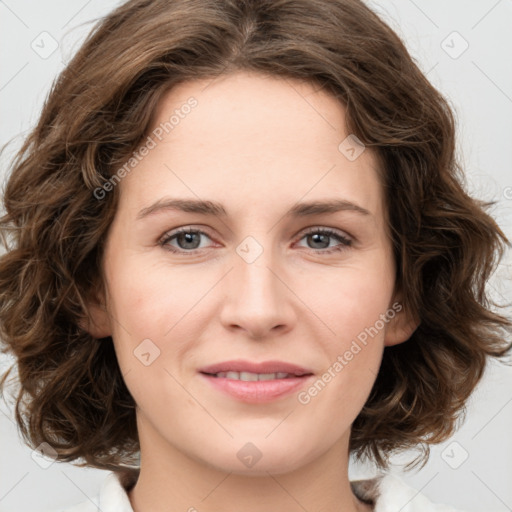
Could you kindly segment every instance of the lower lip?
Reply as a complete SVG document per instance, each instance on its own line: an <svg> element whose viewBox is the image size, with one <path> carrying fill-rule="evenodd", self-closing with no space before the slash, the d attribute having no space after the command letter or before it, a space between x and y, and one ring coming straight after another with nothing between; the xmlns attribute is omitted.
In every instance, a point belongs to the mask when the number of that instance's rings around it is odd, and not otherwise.
<svg viewBox="0 0 512 512"><path fill-rule="evenodd" d="M215 377L211 375L200 373L213 387L244 402L251 403L263 403L275 400L290 394L296 391L305 385L313 375L261 381L245 381L230 379L223 377Z"/></svg>

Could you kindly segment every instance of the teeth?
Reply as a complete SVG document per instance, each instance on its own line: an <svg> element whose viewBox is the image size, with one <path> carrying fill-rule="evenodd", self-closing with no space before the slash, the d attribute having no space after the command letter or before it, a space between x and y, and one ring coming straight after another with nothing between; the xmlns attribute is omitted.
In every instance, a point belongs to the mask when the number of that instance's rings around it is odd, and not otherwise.
<svg viewBox="0 0 512 512"><path fill-rule="evenodd" d="M284 372L259 374L248 372L241 372L229 371L227 372L220 372L216 374L216 377L221 378L226 378L234 380L249 381L258 381L288 378L295 376Z"/></svg>
<svg viewBox="0 0 512 512"><path fill-rule="evenodd" d="M247 372L240 372L239 377L240 380L245 381L257 381L258 379L258 374L251 373Z"/></svg>

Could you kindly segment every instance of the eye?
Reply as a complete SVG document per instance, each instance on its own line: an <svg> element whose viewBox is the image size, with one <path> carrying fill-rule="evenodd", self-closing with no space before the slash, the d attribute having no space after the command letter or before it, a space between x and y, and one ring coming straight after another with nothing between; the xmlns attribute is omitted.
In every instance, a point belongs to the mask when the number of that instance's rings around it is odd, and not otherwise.
<svg viewBox="0 0 512 512"><path fill-rule="evenodd" d="M201 242L201 237L202 235L208 238L211 238L203 231L189 227L187 228L180 228L171 233L167 233L160 241L159 244L166 249L176 253L183 252L192 252L203 248L205 247L199 247ZM178 247L171 245L171 241L175 241L178 245Z"/></svg>
<svg viewBox="0 0 512 512"><path fill-rule="evenodd" d="M190 227L183 227L164 235L159 244L167 250L176 253L190 253L206 248L201 246L201 237L203 236L211 240L210 236L202 230ZM299 240L306 239L313 244L312 250L318 253L327 254L344 250L352 244L352 240L340 233L330 228L313 228L304 234ZM329 239L334 239L338 241L338 245L331 246ZM171 242L175 242L177 246L171 244Z"/></svg>
<svg viewBox="0 0 512 512"><path fill-rule="evenodd" d="M338 232L329 228L313 228L301 237L300 241L305 238L312 243L314 247L309 247L316 252L323 254L330 254L334 252L343 251L352 244L352 240ZM329 247L330 244L329 239L336 239L340 244Z"/></svg>

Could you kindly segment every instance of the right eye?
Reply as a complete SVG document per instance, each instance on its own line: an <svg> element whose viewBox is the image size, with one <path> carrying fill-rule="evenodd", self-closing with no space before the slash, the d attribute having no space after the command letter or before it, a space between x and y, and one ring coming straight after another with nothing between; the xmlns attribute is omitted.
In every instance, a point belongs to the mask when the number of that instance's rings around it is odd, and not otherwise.
<svg viewBox="0 0 512 512"><path fill-rule="evenodd" d="M189 227L182 228L166 233L159 243L164 249L177 253L193 253L194 251L204 249L204 247L200 247L202 235L208 238L211 238L203 231ZM179 246L177 247L170 243L174 242Z"/></svg>

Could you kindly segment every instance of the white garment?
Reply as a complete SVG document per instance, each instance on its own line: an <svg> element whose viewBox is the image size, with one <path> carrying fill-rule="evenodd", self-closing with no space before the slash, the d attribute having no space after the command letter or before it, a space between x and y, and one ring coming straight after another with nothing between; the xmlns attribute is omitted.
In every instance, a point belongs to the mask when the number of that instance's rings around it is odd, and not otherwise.
<svg viewBox="0 0 512 512"><path fill-rule="evenodd" d="M435 504L428 500L425 496L409 486L397 476L388 473L384 473L372 479L351 481L353 492L362 500L371 499L375 500L374 512L463 512L457 509L440 504ZM125 486L130 481L130 477L122 477L120 473L108 472L97 496L90 500L81 503L75 506L59 512L133 512ZM127 478L125 481L120 478Z"/></svg>

